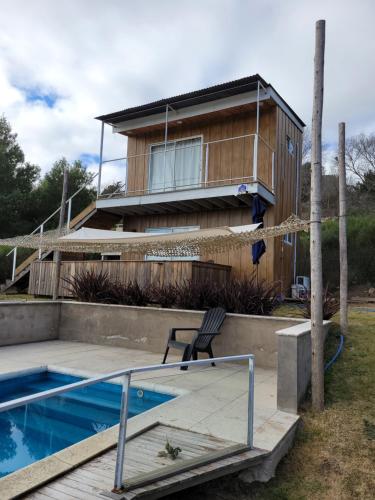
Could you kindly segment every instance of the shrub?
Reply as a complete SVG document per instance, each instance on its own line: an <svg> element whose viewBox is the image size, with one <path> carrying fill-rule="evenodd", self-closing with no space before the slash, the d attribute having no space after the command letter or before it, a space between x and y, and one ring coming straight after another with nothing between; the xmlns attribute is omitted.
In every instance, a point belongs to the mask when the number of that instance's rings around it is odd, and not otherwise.
<svg viewBox="0 0 375 500"><path fill-rule="evenodd" d="M209 282L195 282L187 281L177 287L177 298L176 305L181 308L202 310L218 306L222 307L228 312L243 314L270 315L272 311L278 304L277 284L273 283L268 285L265 281L257 282L255 276L247 279L239 280L234 279L222 284L218 284Z"/></svg>
<svg viewBox="0 0 375 500"><path fill-rule="evenodd" d="M133 282L129 282L124 284L119 282L111 283L111 296L113 303L125 305L146 306L150 301L150 294L148 290L140 287L137 281Z"/></svg>
<svg viewBox="0 0 375 500"><path fill-rule="evenodd" d="M270 315L279 302L277 290L279 286L277 283L267 283L264 281L258 281L255 276L241 280L232 280L223 286L220 290L218 304L223 307L229 312L242 314L265 315Z"/></svg>
<svg viewBox="0 0 375 500"><path fill-rule="evenodd" d="M70 289L78 301L87 302L110 303L113 301L112 296L111 289L113 285L108 277L108 273L100 271L99 273L93 270L85 270L78 273L74 276L70 278L64 278L63 280L68 286L64 288Z"/></svg>
<svg viewBox="0 0 375 500"><path fill-rule="evenodd" d="M159 304L163 308L171 308L176 303L177 291L176 285L168 284L166 285L152 285L150 289L151 301L154 303Z"/></svg>
<svg viewBox="0 0 375 500"><path fill-rule="evenodd" d="M204 310L218 305L218 286L214 283L207 281L195 281L187 280L180 284L176 284L176 306L179 308L193 310Z"/></svg>
<svg viewBox="0 0 375 500"><path fill-rule="evenodd" d="M268 284L264 281L258 282L255 277L242 280L234 279L222 284L206 281L186 281L181 284L141 287L137 282L129 282L124 284L119 282L111 282L107 274L101 272L97 274L93 271L84 271L64 281L69 284L74 295L81 301L141 306L146 306L151 302L156 303L163 307L176 307L191 310L204 310L214 307L223 307L226 311L241 314L270 315L272 311L278 304L278 284Z"/></svg>
<svg viewBox="0 0 375 500"><path fill-rule="evenodd" d="M348 249L348 273L349 285L360 285L375 284L375 259L372 258L371 250L375 247L375 217L372 215L348 216L347 227ZM325 282L329 282L334 287L338 287L340 278L339 255L339 235L338 220L332 220L325 222L322 226L322 248L323 278ZM309 233L300 233L298 245L297 249L298 253L298 274L308 276L310 272L309 243Z"/></svg>
<svg viewBox="0 0 375 500"><path fill-rule="evenodd" d="M323 319L328 320L332 318L339 310L340 304L339 300L334 297L332 293L330 293L328 289L328 284L323 293ZM311 319L311 299L310 294L303 302L304 307L303 312L304 317Z"/></svg>

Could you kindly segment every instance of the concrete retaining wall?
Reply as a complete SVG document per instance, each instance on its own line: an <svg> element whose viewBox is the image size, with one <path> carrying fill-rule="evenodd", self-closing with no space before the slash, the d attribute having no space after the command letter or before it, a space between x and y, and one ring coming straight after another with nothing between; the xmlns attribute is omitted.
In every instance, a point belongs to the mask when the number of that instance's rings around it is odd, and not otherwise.
<svg viewBox="0 0 375 500"><path fill-rule="evenodd" d="M61 303L45 302L2 302L0 305L0 346L10 345L33 342L58 339L58 327Z"/></svg>
<svg viewBox="0 0 375 500"><path fill-rule="evenodd" d="M298 408L304 397L311 379L311 321L277 331L278 341L278 371L277 396L278 408L282 410L297 413ZM325 337L329 328L330 322L324 321Z"/></svg>
<svg viewBox="0 0 375 500"><path fill-rule="evenodd" d="M30 301L30 302L8 302L0 303L0 346L57 339L69 341L77 341L144 350L162 354L164 352L170 327L195 327L201 324L203 313L195 311L95 304L75 302ZM251 316L228 314L223 326L221 335L216 338L213 344L214 355L219 356L254 353L256 366L277 369L278 385L277 395L278 409L296 413L310 381L311 375L311 326L309 321L289 318ZM178 337L188 342L191 338L191 333L186 332ZM329 322L325 322L325 329L328 330Z"/></svg>
<svg viewBox="0 0 375 500"><path fill-rule="evenodd" d="M170 328L183 326L188 327L200 326L203 316L203 312L142 307L89 304L76 302L64 302L61 311L59 338L63 340L72 340L144 350L162 354L165 349ZM277 338L275 331L282 328L298 325L302 321L289 318L250 316L234 314L228 314L223 326L221 333L212 344L214 355L220 356L250 353L254 353L257 366L272 368L277 368ZM190 341L192 337L191 332L180 333L178 339Z"/></svg>

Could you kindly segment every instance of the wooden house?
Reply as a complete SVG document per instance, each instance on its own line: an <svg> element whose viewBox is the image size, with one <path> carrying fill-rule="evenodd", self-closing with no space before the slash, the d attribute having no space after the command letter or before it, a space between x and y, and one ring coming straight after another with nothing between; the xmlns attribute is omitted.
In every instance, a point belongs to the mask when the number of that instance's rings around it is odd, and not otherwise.
<svg viewBox="0 0 375 500"><path fill-rule="evenodd" d="M176 232L199 228L252 224L252 209L254 197L258 196L266 205L264 226L277 225L294 213L299 213L299 177L304 123L271 85L258 75L229 82L97 117L102 125L98 198L95 205L95 219L85 219L85 225L95 227L112 227L116 218L125 231L150 232ZM272 282L279 281L284 292L288 294L295 272L296 244L293 234L266 241L266 251L257 267L252 264L251 248L216 254L200 256L199 262L230 266L233 278L249 276L256 271L259 278ZM111 127L113 133L123 135L127 140L127 151L123 159L108 160L103 152L103 139L105 126ZM153 260L162 261L146 255L117 255L103 258L118 259L117 265L129 266L129 261L149 263ZM118 166L119 178L113 187L104 186L101 180L108 165ZM175 258L179 263L187 260Z"/></svg>

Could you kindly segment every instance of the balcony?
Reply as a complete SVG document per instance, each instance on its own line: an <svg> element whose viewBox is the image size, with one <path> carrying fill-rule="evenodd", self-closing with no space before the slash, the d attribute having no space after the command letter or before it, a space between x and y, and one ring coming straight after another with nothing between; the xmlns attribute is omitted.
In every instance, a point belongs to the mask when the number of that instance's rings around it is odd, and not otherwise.
<svg viewBox="0 0 375 500"><path fill-rule="evenodd" d="M207 142L203 142L202 136L181 139L150 145L147 152L140 154L131 154L126 157L102 162L103 169L108 164L121 161L125 163L123 179L119 179L111 189L105 188L101 190L96 204L97 208L121 214L136 215L209 210L251 206L251 199L254 194L258 194L270 204L275 204L274 189L274 149L258 134L249 134Z"/></svg>

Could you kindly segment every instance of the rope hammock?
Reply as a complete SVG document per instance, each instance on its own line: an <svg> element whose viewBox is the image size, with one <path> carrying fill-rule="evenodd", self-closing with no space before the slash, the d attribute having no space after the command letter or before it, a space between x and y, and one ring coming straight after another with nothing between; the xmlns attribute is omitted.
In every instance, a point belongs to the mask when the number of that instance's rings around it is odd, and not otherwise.
<svg viewBox="0 0 375 500"><path fill-rule="evenodd" d="M258 228L259 224L244 226L211 228L185 232L164 234L134 233L94 230L84 228L74 232L65 228L62 233L56 230L28 236L22 236L0 240L0 246L22 247L43 250L59 250L63 252L82 253L125 252L139 253L163 257L186 256L198 256L204 253L213 254L221 253L231 250L236 250L244 246L248 246L260 240L272 238L301 231L308 231L310 222L293 215L276 227Z"/></svg>

